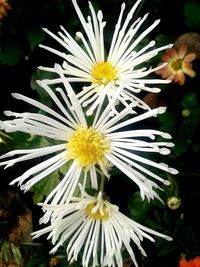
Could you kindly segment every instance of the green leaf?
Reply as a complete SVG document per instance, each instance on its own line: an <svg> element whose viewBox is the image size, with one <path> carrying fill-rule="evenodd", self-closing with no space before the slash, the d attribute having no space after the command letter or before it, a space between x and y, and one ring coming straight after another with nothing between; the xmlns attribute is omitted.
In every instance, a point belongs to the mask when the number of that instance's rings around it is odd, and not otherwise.
<svg viewBox="0 0 200 267"><path fill-rule="evenodd" d="M32 187L30 191L33 192L34 192L33 199L35 204L36 203L41 202L44 198L44 197L48 196L49 193L57 186L60 181L60 175L59 170L56 170L56 171L46 177L37 183L33 186Z"/></svg>
<svg viewBox="0 0 200 267"><path fill-rule="evenodd" d="M27 32L27 35L29 42L31 50L32 50L37 46L44 41L45 37L45 33L41 28L37 28L35 29Z"/></svg>
<svg viewBox="0 0 200 267"><path fill-rule="evenodd" d="M190 110L195 107L198 103L197 98L195 94L196 93L191 93L187 95L186 96L183 101L182 104L184 107L185 108L189 110Z"/></svg>
<svg viewBox="0 0 200 267"><path fill-rule="evenodd" d="M91 188L85 188L85 190L87 193L88 194L93 196L97 196L99 192L97 189Z"/></svg>
<svg viewBox="0 0 200 267"><path fill-rule="evenodd" d="M190 3L186 2L184 5L184 13L186 17L186 25L190 28L195 28L200 26L200 15L199 17L200 11L200 5L198 5L194 3Z"/></svg>
<svg viewBox="0 0 200 267"><path fill-rule="evenodd" d="M32 187L30 191L33 192L34 192L33 198L35 203L37 203L43 200L43 198L47 196L58 184L59 183L62 176L65 175L65 174L71 163L69 160L67 163L66 163L58 169L40 181L33 186ZM46 147L51 145L51 142L46 138L42 137L40 141L40 147Z"/></svg>
<svg viewBox="0 0 200 267"><path fill-rule="evenodd" d="M170 229L171 224L170 223L171 219L170 221L170 216L168 211L166 210L164 210L163 215L163 221L166 227L164 227Z"/></svg>
<svg viewBox="0 0 200 267"><path fill-rule="evenodd" d="M18 265L21 265L22 263L22 256L20 251L19 248L12 243L11 244L11 249L15 263Z"/></svg>
<svg viewBox="0 0 200 267"><path fill-rule="evenodd" d="M15 149L19 149L23 148L23 149L36 147L40 147L41 141L41 137L39 136L32 135L32 136L29 134L21 132L13 132L15 133L11 133L6 137L8 138L4 138L4 142L5 142L4 146L1 146L1 151L2 153L6 153L8 151Z"/></svg>
<svg viewBox="0 0 200 267"><path fill-rule="evenodd" d="M162 213L161 212L156 209L155 208L154 214L155 218L157 222L157 223L161 225L162 223L162 217L161 219Z"/></svg>
<svg viewBox="0 0 200 267"><path fill-rule="evenodd" d="M1 250L2 248L2 252L3 260L6 264L7 263L10 261L11 257L11 253L9 245L7 241L4 241Z"/></svg>
<svg viewBox="0 0 200 267"><path fill-rule="evenodd" d="M186 152L188 148L188 144L184 142L178 141L180 142L175 143L175 145L173 151L173 155L175 158L180 156L182 154Z"/></svg>
<svg viewBox="0 0 200 267"><path fill-rule="evenodd" d="M26 266L27 267L46 267L48 266L47 263L48 262L46 258L42 257L41 253L40 255L37 256L37 258L34 258L29 261Z"/></svg>
<svg viewBox="0 0 200 267"><path fill-rule="evenodd" d="M172 112L169 111L161 115L158 115L159 122L161 123L160 130L165 132L172 133L175 131L177 124L178 119L176 114Z"/></svg>
<svg viewBox="0 0 200 267"><path fill-rule="evenodd" d="M50 107L52 103L52 101L48 94L47 94L45 90L38 85L37 80L50 79L56 78L57 77L56 74L49 72L47 72L37 69L33 74L31 78L31 88L37 92L39 96L41 102L46 104L46 105Z"/></svg>
<svg viewBox="0 0 200 267"><path fill-rule="evenodd" d="M144 221L145 221L148 216L149 213L151 209L151 203L149 203L147 199L143 200L142 200L139 192L135 192L129 202L129 209L131 217L135 220L139 222Z"/></svg>
<svg viewBox="0 0 200 267"><path fill-rule="evenodd" d="M17 45L11 44L12 45L8 45L1 50L0 53L0 64L4 65L8 65L13 66L15 65L22 59L23 55L22 51L20 49Z"/></svg>
<svg viewBox="0 0 200 267"><path fill-rule="evenodd" d="M159 34L158 36L157 34L155 41L156 39L156 43L160 46L163 46L169 43L173 43L174 41L174 37L173 37L169 35L163 34Z"/></svg>
<svg viewBox="0 0 200 267"><path fill-rule="evenodd" d="M197 153L200 152L200 146L197 144L192 144L191 147L193 151Z"/></svg>
<svg viewBox="0 0 200 267"><path fill-rule="evenodd" d="M162 245L162 249L159 251L158 256L162 257L160 256L173 255L171 254L177 252L180 248L180 246L179 245L175 243L170 241L168 242L169 241L164 241L165 243L165 245Z"/></svg>

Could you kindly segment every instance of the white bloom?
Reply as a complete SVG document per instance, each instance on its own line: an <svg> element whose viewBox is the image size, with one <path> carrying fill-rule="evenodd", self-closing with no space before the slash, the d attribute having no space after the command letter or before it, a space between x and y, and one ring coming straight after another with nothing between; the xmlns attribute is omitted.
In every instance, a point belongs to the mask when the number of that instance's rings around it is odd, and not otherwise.
<svg viewBox="0 0 200 267"><path fill-rule="evenodd" d="M109 50L107 56L104 44L104 35L103 31L106 24L103 20L103 15L101 11L95 12L95 11L90 1L89 6L92 16L88 16L86 21L76 1L72 0L73 4L84 30L84 35L80 32L76 33L77 37L73 38L62 26L58 36L46 29L44 29L47 33L60 43L66 50L62 52L44 45L39 45L64 59L63 64L64 72L69 82L83 82L87 84L78 95L81 103L89 109L87 114L91 114L101 102L101 95L109 84L107 95L109 102L115 94L119 86L126 81L127 84L118 97L118 101L126 106L130 103L133 103L133 107L137 106L144 109L150 109L147 105L135 95L143 90L149 92L158 92L161 90L153 85L158 84L166 83L170 82L166 80L146 78L147 76L163 66L148 69L145 67L141 67L141 64L147 63L150 59L157 55L159 51L171 47L171 45L155 48L155 41L150 42L139 51L136 46L157 26L159 20L156 21L139 35L138 32L145 21L148 15L147 13L143 18L139 18L133 22L131 21L135 11L142 0L138 0L132 8L124 20L123 19L125 4L123 3L121 7L121 11L113 34ZM46 84L55 84L63 81L59 78L56 79L46 80ZM54 72L54 68L44 67L40 67L42 70Z"/></svg>
<svg viewBox="0 0 200 267"><path fill-rule="evenodd" d="M133 241L143 255L146 256L145 252L141 245L141 241L146 238L154 242L154 239L149 234L164 238L169 241L172 240L170 237L148 228L130 219L119 211L118 207L110 203L106 200L102 199L102 194L100 191L97 197L91 196L82 191L82 197L74 199L71 203L60 205L49 205L41 204L44 211L52 211L52 216L51 225L33 233L34 239L44 234L48 233L48 239L51 239L54 246L50 253L55 253L59 246L61 246L67 241L66 251L68 255L68 261L72 262L78 260L78 257L82 257L82 266L86 267L91 266L115 266L122 267L123 265L122 249L126 249L134 263L134 266L138 267L138 265L131 244Z"/></svg>
<svg viewBox="0 0 200 267"><path fill-rule="evenodd" d="M45 112L47 114L35 113L18 113L10 111L5 111L6 116L15 116L16 119L0 122L0 128L8 132L13 132L18 131L46 137L51 139L60 141L60 143L52 146L40 148L15 150L3 155L1 159L12 157L13 158L1 162L0 165L11 166L19 162L41 157L45 157L45 159L14 180L11 184L18 183L23 190L28 190L36 183L69 161L69 168L62 180L48 196L45 203L52 201L51 204L63 203L72 196L82 174L84 174L84 183L90 181L90 185L94 188L98 189L98 173L102 174L109 178L109 170L113 164L139 186L142 198L146 197L150 199L158 196L153 189L159 187L152 179L152 178L168 184L165 180L147 169L145 165L153 167L174 174L178 172L174 169L169 167L165 164L161 163L157 163L138 154L141 152L167 154L171 151L167 148L174 145L170 142L157 142L151 141L157 136L169 139L171 135L159 131L146 129L142 130L133 129L135 123L164 112L165 108L161 107L133 117L126 120L122 120L131 110L131 106L127 107L117 114L113 115L111 102L106 108L102 109L103 99L90 125L86 120L85 115L79 102L71 87L65 78L60 66L56 64L55 69L62 79L65 91L61 88L57 88L60 99L56 95L46 84L41 81L38 82L49 95L58 109L58 112L37 101L19 94L12 94L15 98L22 100ZM129 130L123 129L127 126L133 128Z"/></svg>

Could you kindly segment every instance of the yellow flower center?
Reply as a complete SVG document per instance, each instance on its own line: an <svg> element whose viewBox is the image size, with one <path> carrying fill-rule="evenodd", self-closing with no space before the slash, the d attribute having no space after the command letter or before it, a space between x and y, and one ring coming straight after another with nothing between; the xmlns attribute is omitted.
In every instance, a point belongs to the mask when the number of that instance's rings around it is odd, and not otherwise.
<svg viewBox="0 0 200 267"><path fill-rule="evenodd" d="M88 170L90 169L92 165L97 164L101 165L106 165L107 163L105 156L110 150L110 143L108 139L101 133L95 130L93 127L85 128L81 126L77 129L69 140L67 147L68 155L68 159L72 159L77 160L78 164Z"/></svg>
<svg viewBox="0 0 200 267"><path fill-rule="evenodd" d="M101 62L97 64L93 67L92 75L93 77L93 83L96 83L100 85L106 85L110 82L113 81L115 81L117 77L116 76L116 68L113 67L111 63L107 62Z"/></svg>
<svg viewBox="0 0 200 267"><path fill-rule="evenodd" d="M172 69L175 71L181 70L182 68L182 64L183 60L181 59L175 59L177 60L173 60L171 64L170 64Z"/></svg>
<svg viewBox="0 0 200 267"><path fill-rule="evenodd" d="M104 221L108 220L109 216L108 211L106 205L103 206L103 210L101 212L98 208L94 213L93 208L95 208L97 203L93 203L88 205L87 206L85 209L86 214L88 214L91 219Z"/></svg>

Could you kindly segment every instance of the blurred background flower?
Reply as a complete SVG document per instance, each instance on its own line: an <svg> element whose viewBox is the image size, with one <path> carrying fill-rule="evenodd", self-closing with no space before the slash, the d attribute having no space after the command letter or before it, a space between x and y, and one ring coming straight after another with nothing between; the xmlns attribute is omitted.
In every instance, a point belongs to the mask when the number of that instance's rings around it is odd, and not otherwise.
<svg viewBox="0 0 200 267"><path fill-rule="evenodd" d="M5 17L6 17L8 13L7 13L11 8L11 7L8 2L7 0L0 0L0 21Z"/></svg>
<svg viewBox="0 0 200 267"><path fill-rule="evenodd" d="M191 53L187 54L187 47L182 45L179 49L174 48L170 48L166 50L166 52L162 57L162 62L168 63L164 67L156 71L157 74L162 76L162 78L171 80L172 81L181 85L185 84L185 74L193 78L195 76L195 72L192 68L192 63L191 63L196 57L195 53Z"/></svg>
<svg viewBox="0 0 200 267"><path fill-rule="evenodd" d="M187 261L185 258L181 259L179 263L179 267L200 267L200 257L198 256L195 258Z"/></svg>

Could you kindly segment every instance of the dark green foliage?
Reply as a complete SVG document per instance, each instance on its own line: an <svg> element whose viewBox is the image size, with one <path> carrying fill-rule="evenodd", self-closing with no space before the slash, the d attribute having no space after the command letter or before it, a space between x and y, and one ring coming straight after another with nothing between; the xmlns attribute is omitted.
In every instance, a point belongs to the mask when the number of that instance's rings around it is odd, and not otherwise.
<svg viewBox="0 0 200 267"><path fill-rule="evenodd" d="M188 27L188 28L192 29L199 28L200 26L200 15L199 17L200 9L200 4L194 1L195 2L188 3L190 2L185 2L184 5L184 12L186 17L186 21L185 22Z"/></svg>

